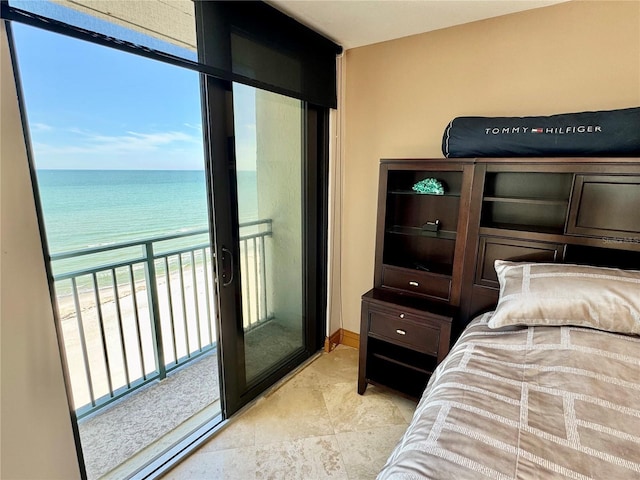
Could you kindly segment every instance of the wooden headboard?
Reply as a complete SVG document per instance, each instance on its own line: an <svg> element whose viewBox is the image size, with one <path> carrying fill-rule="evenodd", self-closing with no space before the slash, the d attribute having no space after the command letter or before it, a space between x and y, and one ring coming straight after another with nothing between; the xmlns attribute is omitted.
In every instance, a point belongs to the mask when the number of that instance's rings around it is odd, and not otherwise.
<svg viewBox="0 0 640 480"><path fill-rule="evenodd" d="M461 278L461 319L464 324L480 313L493 308L498 300L498 285L493 263L496 259L518 261L555 262L598 265L640 270L640 158L489 158L475 160Z"/></svg>
<svg viewBox="0 0 640 480"><path fill-rule="evenodd" d="M399 303L409 297L437 303L444 303L456 310L453 339L477 314L494 308L498 300L499 288L494 268L494 260L572 263L640 270L640 158L561 158L544 158L383 159L380 165L374 282L374 288L396 295ZM445 187L441 195L425 195L412 189L426 179L435 179ZM425 303L425 311L433 307Z"/></svg>

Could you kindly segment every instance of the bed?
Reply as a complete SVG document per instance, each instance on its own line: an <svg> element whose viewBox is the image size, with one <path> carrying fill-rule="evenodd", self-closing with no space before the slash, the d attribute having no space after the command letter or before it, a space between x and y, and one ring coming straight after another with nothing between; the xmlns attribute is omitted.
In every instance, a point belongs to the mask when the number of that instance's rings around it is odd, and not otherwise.
<svg viewBox="0 0 640 480"><path fill-rule="evenodd" d="M640 479L640 305L640 272L579 266L511 263L497 261L496 268L500 282L500 298L496 310L479 316L468 325L446 358L434 372L417 406L412 422L379 474L378 479L537 479L560 478L583 479Z"/></svg>

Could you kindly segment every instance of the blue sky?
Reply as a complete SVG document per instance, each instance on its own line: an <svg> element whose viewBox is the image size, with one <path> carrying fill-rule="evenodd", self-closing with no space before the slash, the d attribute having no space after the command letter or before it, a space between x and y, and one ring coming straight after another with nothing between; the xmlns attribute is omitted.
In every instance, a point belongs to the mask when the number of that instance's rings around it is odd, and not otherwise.
<svg viewBox="0 0 640 480"><path fill-rule="evenodd" d="M36 165L37 169L204 169L199 76L196 72L35 28L14 23L13 29ZM236 126L238 170L255 170L255 133L254 90L237 84L234 88L234 104L245 124Z"/></svg>

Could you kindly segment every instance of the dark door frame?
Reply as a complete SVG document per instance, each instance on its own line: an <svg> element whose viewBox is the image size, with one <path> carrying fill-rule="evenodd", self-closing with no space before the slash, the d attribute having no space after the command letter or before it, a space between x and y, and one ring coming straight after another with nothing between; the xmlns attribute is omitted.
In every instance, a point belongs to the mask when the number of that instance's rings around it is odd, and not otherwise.
<svg viewBox="0 0 640 480"><path fill-rule="evenodd" d="M245 385L244 340L240 286L238 211L232 83L202 74L203 120L207 161L207 172L211 218L211 242L214 247L217 282L219 347L222 410L224 418L228 418L311 356L322 347L326 322L326 284L328 168L328 109L306 104L302 131L304 152L303 163L303 271L304 346L286 358L249 385Z"/></svg>

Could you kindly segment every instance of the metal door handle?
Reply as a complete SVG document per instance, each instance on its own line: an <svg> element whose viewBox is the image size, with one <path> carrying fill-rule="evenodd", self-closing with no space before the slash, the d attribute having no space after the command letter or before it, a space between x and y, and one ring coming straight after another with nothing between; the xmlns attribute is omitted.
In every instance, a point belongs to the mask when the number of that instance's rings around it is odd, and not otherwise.
<svg viewBox="0 0 640 480"><path fill-rule="evenodd" d="M224 281L226 274L227 270L223 268L223 275L222 273L223 281L222 286L225 287L229 286L233 282L234 278L234 259L233 255L231 251L225 247L221 248L223 255L222 261L224 262L224 253L228 254L230 261L230 273L228 281Z"/></svg>

